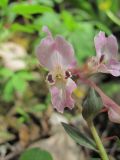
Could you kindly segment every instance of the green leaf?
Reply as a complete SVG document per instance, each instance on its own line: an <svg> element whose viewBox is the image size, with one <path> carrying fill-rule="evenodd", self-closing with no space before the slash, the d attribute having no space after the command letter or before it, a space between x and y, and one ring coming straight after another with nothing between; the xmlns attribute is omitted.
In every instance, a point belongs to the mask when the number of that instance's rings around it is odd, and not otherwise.
<svg viewBox="0 0 120 160"><path fill-rule="evenodd" d="M14 134L12 134L6 131L2 131L1 129L0 134L0 144L5 142L8 141L13 140L15 138Z"/></svg>
<svg viewBox="0 0 120 160"><path fill-rule="evenodd" d="M116 136L115 135L116 141L116 143L119 148L120 148L120 138Z"/></svg>
<svg viewBox="0 0 120 160"><path fill-rule="evenodd" d="M12 79L13 85L15 89L16 90L22 93L24 92L27 86L27 84L25 80L20 77L20 76L16 74L17 75L14 75Z"/></svg>
<svg viewBox="0 0 120 160"><path fill-rule="evenodd" d="M53 12L49 13L47 12L42 15L43 16L38 16L38 19L36 16L36 19L34 21L34 25L39 32L40 30L40 29L43 25L47 25L49 28L53 29L54 27L54 25L59 26L60 24L59 14Z"/></svg>
<svg viewBox="0 0 120 160"><path fill-rule="evenodd" d="M3 96L4 100L8 101L12 100L13 96L14 89L13 85L12 80L9 80L6 84L3 92Z"/></svg>
<svg viewBox="0 0 120 160"><path fill-rule="evenodd" d="M2 76L8 78L12 76L13 75L13 71L9 70L11 69L5 68L0 68L0 76Z"/></svg>
<svg viewBox="0 0 120 160"><path fill-rule="evenodd" d="M92 23L95 24L97 26L98 30L101 30L107 33L108 35L111 34L112 31L107 27L108 26L103 23L99 21L96 21Z"/></svg>
<svg viewBox="0 0 120 160"><path fill-rule="evenodd" d="M17 109L16 107L16 113L20 114L21 116L19 119L20 122L26 122L30 120L28 119L30 119L28 114L26 114L28 113L24 111L22 107L18 107Z"/></svg>
<svg viewBox="0 0 120 160"><path fill-rule="evenodd" d="M18 23L15 23L11 25L11 29L14 31L19 31L29 33L34 33L35 32L35 28L34 25L29 25L31 24L26 25L22 25Z"/></svg>
<svg viewBox="0 0 120 160"><path fill-rule="evenodd" d="M25 71L21 71L15 74L14 75L12 78L14 88L18 91L22 93L26 90L27 85L27 81L32 80L34 80L34 76L30 73Z"/></svg>
<svg viewBox="0 0 120 160"><path fill-rule="evenodd" d="M47 109L48 106L44 104L38 104L34 106L33 106L30 111L33 112L41 112Z"/></svg>
<svg viewBox="0 0 120 160"><path fill-rule="evenodd" d="M20 78L20 79L27 80L34 80L35 79L32 73L25 71L21 71L17 73L17 76L21 77Z"/></svg>
<svg viewBox="0 0 120 160"><path fill-rule="evenodd" d="M65 130L68 134L76 143L80 144L80 145L93 150L96 151L97 151L96 146L93 140L88 137L88 136L83 133L82 133L76 128L72 126L62 122L62 124Z"/></svg>
<svg viewBox="0 0 120 160"><path fill-rule="evenodd" d="M94 40L95 31L93 25L87 22L81 22L80 24L79 22L79 27L74 30L73 32L69 33L68 38L69 41L73 44L75 51L77 59L79 63L83 63L87 58L93 56L95 52L93 40Z"/></svg>
<svg viewBox="0 0 120 160"><path fill-rule="evenodd" d="M8 2L8 0L0 0L0 6L3 8L7 6Z"/></svg>
<svg viewBox="0 0 120 160"><path fill-rule="evenodd" d="M0 30L0 42L6 41L6 39L8 39L11 35L11 33L9 29L1 27Z"/></svg>
<svg viewBox="0 0 120 160"><path fill-rule="evenodd" d="M53 159L49 152L42 150L38 148L31 148L33 149L29 149L24 152L20 157L19 160L53 160Z"/></svg>
<svg viewBox="0 0 120 160"><path fill-rule="evenodd" d="M66 11L62 11L61 15L62 21L63 19L64 24L68 29L72 31L73 29L77 28L78 23L74 20L74 18L71 13Z"/></svg>
<svg viewBox="0 0 120 160"><path fill-rule="evenodd" d="M53 11L52 8L42 5L32 4L13 4L15 5L11 6L11 12L13 12L17 14L19 14L25 16L26 15L27 16L28 15L42 13L48 12L52 12Z"/></svg>
<svg viewBox="0 0 120 160"><path fill-rule="evenodd" d="M102 84L101 87L105 92L108 96L113 97L113 95L120 91L120 86L119 82L107 82L109 83Z"/></svg>
<svg viewBox="0 0 120 160"><path fill-rule="evenodd" d="M47 6L54 7L54 2L50 0L33 0L37 2L35 3L39 3Z"/></svg>

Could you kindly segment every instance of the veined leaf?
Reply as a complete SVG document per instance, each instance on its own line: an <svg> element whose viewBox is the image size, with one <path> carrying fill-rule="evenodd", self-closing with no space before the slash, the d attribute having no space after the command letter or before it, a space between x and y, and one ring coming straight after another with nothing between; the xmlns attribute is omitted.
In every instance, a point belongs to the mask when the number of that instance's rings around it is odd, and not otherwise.
<svg viewBox="0 0 120 160"><path fill-rule="evenodd" d="M96 146L93 140L89 138L89 137L82 133L76 128L68 124L62 122L62 124L65 130L68 134L74 141L82 146L86 147L93 150L97 151Z"/></svg>

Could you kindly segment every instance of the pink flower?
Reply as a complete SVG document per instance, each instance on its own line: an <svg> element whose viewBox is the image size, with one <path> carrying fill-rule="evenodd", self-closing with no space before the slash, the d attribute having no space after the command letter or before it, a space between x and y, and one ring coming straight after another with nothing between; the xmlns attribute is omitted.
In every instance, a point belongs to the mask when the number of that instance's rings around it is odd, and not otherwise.
<svg viewBox="0 0 120 160"><path fill-rule="evenodd" d="M117 104L110 98L106 95L104 93L99 87L95 85L96 84L92 82L90 85L96 90L101 97L103 102L103 104L106 108L108 111L108 116L111 122L118 123L120 123L120 106Z"/></svg>
<svg viewBox="0 0 120 160"><path fill-rule="evenodd" d="M109 73L113 75L114 76L120 76L120 62L118 60L118 46L117 41L115 37L116 36L111 35L107 37L106 38L105 33L100 31L98 35L96 37L95 35L94 41L97 55L95 56L97 57L93 57L88 61L88 65L92 70L94 72L98 72Z"/></svg>
<svg viewBox="0 0 120 160"><path fill-rule="evenodd" d="M67 107L71 109L74 107L74 101L71 95L76 86L75 82L71 79L71 72L68 70L72 68L76 63L74 56L74 51L72 45L65 40L62 36L57 35L54 39L51 34L47 27L43 27L43 31L47 33L47 37L43 39L37 49L37 56L39 60L41 65L49 70L49 72L46 78L47 83L49 84L53 107L57 109L57 111L62 112L63 112L65 107Z"/></svg>

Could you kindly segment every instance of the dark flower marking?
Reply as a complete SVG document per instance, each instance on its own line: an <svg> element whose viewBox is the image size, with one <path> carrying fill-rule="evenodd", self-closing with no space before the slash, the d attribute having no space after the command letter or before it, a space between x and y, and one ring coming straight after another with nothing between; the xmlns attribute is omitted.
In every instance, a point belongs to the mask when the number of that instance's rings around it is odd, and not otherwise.
<svg viewBox="0 0 120 160"><path fill-rule="evenodd" d="M72 76L70 71L66 71L65 74L65 79L67 79L71 77Z"/></svg>
<svg viewBox="0 0 120 160"><path fill-rule="evenodd" d="M53 83L54 81L52 75L53 74L48 74L47 79L50 83Z"/></svg>
<svg viewBox="0 0 120 160"><path fill-rule="evenodd" d="M99 62L102 63L104 59L105 56L103 55L101 55Z"/></svg>

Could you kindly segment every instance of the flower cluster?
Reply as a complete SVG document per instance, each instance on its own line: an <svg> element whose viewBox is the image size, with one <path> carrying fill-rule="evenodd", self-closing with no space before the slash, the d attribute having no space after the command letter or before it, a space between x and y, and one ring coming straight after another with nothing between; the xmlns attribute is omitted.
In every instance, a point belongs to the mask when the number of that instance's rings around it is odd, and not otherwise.
<svg viewBox="0 0 120 160"><path fill-rule="evenodd" d="M53 107L57 109L57 111L62 112L63 112L65 107L69 107L67 108L71 109L74 107L75 101L72 97L72 95L73 91L77 88L77 84L72 80L72 75L71 71L75 70L77 68L76 61L74 55L74 50L71 44L65 40L62 36L58 35L54 38L53 37L51 33L47 27L43 27L43 31L46 32L47 36L43 39L37 49L36 53L41 65L46 68L47 68L49 72L46 78L46 81L48 84L51 95ZM98 35L94 37L95 48L97 53L95 57L91 57L86 64L90 75L91 74L100 72L104 73L108 73L114 76L120 76L120 63L118 60L118 46L116 38L112 35L105 37L105 33L100 31ZM117 123L120 123L120 106L115 103L115 102L102 92L102 90L93 82L88 79L86 79L86 75L84 78L84 71L81 73L85 83L87 83L89 86L94 88L98 93L100 95L103 102L104 107L106 107L108 114L110 120Z"/></svg>

